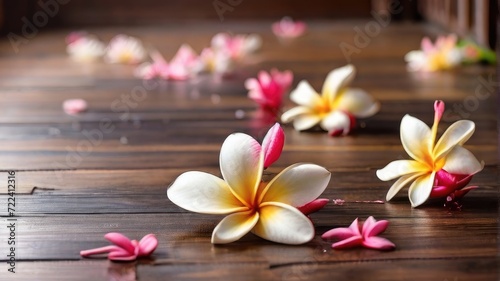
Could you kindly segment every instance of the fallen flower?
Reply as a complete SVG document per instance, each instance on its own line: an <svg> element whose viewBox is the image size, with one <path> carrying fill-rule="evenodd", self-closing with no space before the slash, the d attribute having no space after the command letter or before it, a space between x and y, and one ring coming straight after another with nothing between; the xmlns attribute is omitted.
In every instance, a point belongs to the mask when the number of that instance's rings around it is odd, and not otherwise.
<svg viewBox="0 0 500 281"><path fill-rule="evenodd" d="M332 136L347 135L355 125L356 118L363 118L371 116L378 112L380 105L367 93L363 89L347 88L348 84L352 81L355 75L355 67L352 65L345 66L331 71L324 82L321 95L317 93L307 81L301 81L298 85L296 89L291 92L290 99L299 105L285 112L281 117L282 121L285 123L293 122L294 128L299 131L310 129L318 124Z"/></svg>
<svg viewBox="0 0 500 281"><path fill-rule="evenodd" d="M156 78L176 80L185 80L189 78L192 72L193 66L197 58L197 56L193 49L188 45L182 45L169 64L158 51L151 52L152 63L148 62L142 64L137 67L135 73L136 76L144 79L151 79Z"/></svg>
<svg viewBox="0 0 500 281"><path fill-rule="evenodd" d="M262 44L262 40L259 35L254 34L244 35L245 34L240 34L232 36L227 33L218 33L212 38L211 43L211 48L216 52L222 52L228 54L232 59L237 60L243 60L247 58L251 54L258 50Z"/></svg>
<svg viewBox="0 0 500 281"><path fill-rule="evenodd" d="M82 99L68 99L63 102L63 109L66 114L73 115L86 111L88 106L86 101Z"/></svg>
<svg viewBox="0 0 500 281"><path fill-rule="evenodd" d="M276 176L268 183L261 182L265 159L265 151L274 146L265 145L263 148L254 138L242 133L236 133L227 137L222 146L220 154L220 166L223 179L207 173L195 171L186 172L179 176L167 191L168 198L175 204L189 211L207 214L223 214L227 215L215 228L212 234L212 243L217 244L234 242L250 232L270 241L288 244L302 244L311 240L314 236L314 228L312 222L294 206L301 206L314 200L325 190L331 175L325 168L312 164L297 164L290 166Z"/></svg>
<svg viewBox="0 0 500 281"><path fill-rule="evenodd" d="M71 32L66 38L67 45L66 50L70 57L74 60L80 62L91 62L95 61L99 59L104 55L105 51L105 46L96 36L88 34L84 32Z"/></svg>
<svg viewBox="0 0 500 281"><path fill-rule="evenodd" d="M358 223L358 218L356 218L348 228L335 228L328 231L322 235L322 239L339 239L340 241L332 244L332 249L344 249L358 246L362 246L367 248L379 250L393 250L396 246L392 242L384 238L376 236L382 233L387 229L389 222L385 220L376 221L371 215L360 227Z"/></svg>
<svg viewBox="0 0 500 281"><path fill-rule="evenodd" d="M460 120L452 124L443 134L440 139L436 142L438 126L444 111L444 102L436 101L434 105L435 114L432 129L420 120L409 115L404 116L401 122L400 135L402 143L404 149L413 160L396 160L376 172L378 178L384 181L392 180L399 177L389 190L386 196L387 201L391 200L403 187L411 183L408 194L412 207L416 207L426 202L428 198L446 197L452 194L454 198L458 199L474 188L464 188L472 176L483 169L484 163L480 163L471 152L462 146L472 135L475 129L474 122L467 120Z"/></svg>
<svg viewBox="0 0 500 281"><path fill-rule="evenodd" d="M307 27L305 23L301 21L295 21L289 17L284 17L278 22L273 23L272 26L272 30L275 35L280 38L286 39L295 38L300 36L306 31Z"/></svg>
<svg viewBox="0 0 500 281"><path fill-rule="evenodd" d="M283 95L287 92L293 81L293 76L292 72L288 70L286 71L280 72L276 69L272 69L269 73L265 71L260 71L257 78L250 78L245 81L245 86L249 92L248 93L248 97L256 102L264 109L276 114L281 109Z"/></svg>
<svg viewBox="0 0 500 281"><path fill-rule="evenodd" d="M121 34L112 38L107 48L105 57L105 61L109 63L136 64L142 62L145 58L147 53L140 40L134 37Z"/></svg>
<svg viewBox="0 0 500 281"><path fill-rule="evenodd" d="M416 71L431 72L450 69L458 65L462 62L462 53L457 46L457 36L453 34L446 36L439 36L434 45L428 37L424 37L421 42L421 50L411 51L405 55L405 60L408 62L408 71Z"/></svg>
<svg viewBox="0 0 500 281"><path fill-rule="evenodd" d="M99 248L89 250L81 251L80 254L83 257L87 257L99 254L108 253L108 259L115 261L132 261L137 259L137 258L150 256L156 248L158 244L158 241L154 234L149 234L143 237L139 242L136 240L131 240L122 234L118 233L107 233L104 237L115 245L107 246Z"/></svg>
<svg viewBox="0 0 500 281"><path fill-rule="evenodd" d="M195 73L206 72L213 73L217 75L225 75L230 73L234 68L234 62L231 58L230 55L221 51L215 51L211 48L204 48L197 60L193 64L193 72Z"/></svg>

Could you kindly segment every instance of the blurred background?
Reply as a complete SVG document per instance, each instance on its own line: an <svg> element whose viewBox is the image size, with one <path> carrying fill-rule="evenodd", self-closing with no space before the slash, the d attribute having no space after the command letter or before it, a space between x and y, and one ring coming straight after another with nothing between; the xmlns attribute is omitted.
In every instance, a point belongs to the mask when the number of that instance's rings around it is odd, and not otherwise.
<svg viewBox="0 0 500 281"><path fill-rule="evenodd" d="M57 28L76 29L83 29L102 26L130 26L160 24L171 24L198 21L219 21L227 23L255 20L277 20L286 15L296 19L312 20L333 19L350 19L371 18L374 12L390 11L391 5L403 5L405 10L392 16L392 21L426 21L441 27L444 31L457 33L461 37L467 37L484 46L494 48L496 42L498 11L498 1L492 0L361 0L339 1L313 0L306 1L298 0L140 0L0 0L0 34L5 36L12 32L17 33L22 32L28 22L39 27L44 26L42 32Z"/></svg>

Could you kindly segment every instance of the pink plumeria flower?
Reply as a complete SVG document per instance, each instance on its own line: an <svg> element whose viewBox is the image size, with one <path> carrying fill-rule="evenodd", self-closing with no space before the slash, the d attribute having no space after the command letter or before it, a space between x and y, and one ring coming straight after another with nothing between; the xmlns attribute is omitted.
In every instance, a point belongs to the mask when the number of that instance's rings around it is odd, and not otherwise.
<svg viewBox="0 0 500 281"><path fill-rule="evenodd" d="M318 125L332 136L347 135L355 125L356 118L364 118L369 117L377 113L380 107L379 103L372 98L368 93L361 89L351 88L347 87L354 78L356 69L353 65L348 65L334 70L329 73L323 85L321 94L317 93L308 82L304 80L299 83L296 89L291 92L290 99L299 105L282 114L281 119L284 123L293 122L294 129L301 131L310 129Z"/></svg>
<svg viewBox="0 0 500 281"><path fill-rule="evenodd" d="M332 249L343 249L360 246L372 249L381 250L391 250L395 248L395 244L384 238L376 236L385 231L388 226L389 222L385 220L376 221L371 215L360 227L358 223L358 218L356 218L348 228L335 228L328 231L322 235L322 239L339 239L340 241L332 244Z"/></svg>
<svg viewBox="0 0 500 281"><path fill-rule="evenodd" d="M137 258L150 256L154 251L158 245L158 241L154 234L149 234L145 236L139 241L135 240L131 240L122 234L120 233L109 233L104 236L104 238L116 245L112 245L94 249L79 252L82 257L87 257L104 253L108 253L108 259L115 261L132 261L137 259Z"/></svg>
<svg viewBox="0 0 500 281"><path fill-rule="evenodd" d="M187 80L191 75L193 66L197 58L197 56L193 49L188 45L182 45L169 64L158 51L151 52L152 63L148 62L142 64L138 66L135 72L135 76L145 79L161 78L167 80Z"/></svg>
<svg viewBox="0 0 500 281"><path fill-rule="evenodd" d="M68 99L63 102L63 109L66 114L73 115L83 112L87 110L88 105L86 101L82 99Z"/></svg>
<svg viewBox="0 0 500 281"><path fill-rule="evenodd" d="M279 112L282 104L283 95L287 92L293 81L293 75L291 71L286 71L280 72L276 69L272 69L269 73L265 71L260 71L257 78L250 78L245 81L245 87L249 90L248 97L253 100L265 109L275 113Z"/></svg>
<svg viewBox="0 0 500 281"><path fill-rule="evenodd" d="M87 34L86 32L71 32L66 38L67 45L66 50L70 57L74 60L80 62L92 62L97 60L101 58L105 53L105 46L96 36Z"/></svg>
<svg viewBox="0 0 500 281"><path fill-rule="evenodd" d="M421 44L421 50L411 51L405 55L405 60L408 62L408 71L416 71L431 72L450 69L458 65L462 62L463 58L462 52L457 46L457 37L453 34L446 36L439 36L434 45L428 37L423 37Z"/></svg>
<svg viewBox="0 0 500 281"><path fill-rule="evenodd" d="M136 64L142 62L146 57L147 53L141 41L137 38L127 35L121 34L112 38L107 48L105 57L105 61L109 63Z"/></svg>
<svg viewBox="0 0 500 281"><path fill-rule="evenodd" d="M300 36L306 31L307 27L305 23L301 21L295 21L293 20L289 17L283 17L279 22L273 23L272 28L273 33L278 37L280 38L287 39L295 38Z"/></svg>
<svg viewBox="0 0 500 281"><path fill-rule="evenodd" d="M262 44L262 40L259 36L255 34L245 35L241 34L232 36L227 33L219 33L214 36L211 41L211 46L214 51L221 52L228 54L232 59L237 60L243 60L256 51L260 48Z"/></svg>
<svg viewBox="0 0 500 281"><path fill-rule="evenodd" d="M193 64L193 72L196 73L206 72L211 73L218 75L226 75L232 72L234 68L234 62L229 54L221 51L216 51L211 48L204 48L201 53L197 60Z"/></svg>
<svg viewBox="0 0 500 281"><path fill-rule="evenodd" d="M315 231L311 220L295 207L304 205L316 199L327 187L331 175L325 168L312 164L296 164L288 167L267 183L261 182L265 160L277 158L265 155L279 154L275 148L281 146L270 144L266 139L262 147L255 139L245 134L236 133L227 137L222 146L220 154L220 166L223 179L203 172L193 171L187 172L179 176L167 191L168 198L176 205L190 211L207 214L227 215L215 228L212 235L212 243L221 244L233 242L238 240L249 232L270 241L287 244L303 244L313 239ZM278 135L274 126L270 136Z"/></svg>
<svg viewBox="0 0 500 281"><path fill-rule="evenodd" d="M386 196L387 201L391 200L402 188L411 183L408 194L412 207L416 207L426 202L429 198L446 197L450 195L461 197L472 188L464 188L472 176L483 169L484 163L480 163L471 152L462 146L471 137L475 129L474 122L467 120L460 120L454 123L442 134L441 138L437 140L437 134L438 126L444 112L444 102L436 101L434 105L435 114L432 129L420 120L409 115L404 116L401 122L400 134L403 148L413 160L397 160L390 163L385 167L377 171L377 177L383 181L387 181L399 178L390 188Z"/></svg>

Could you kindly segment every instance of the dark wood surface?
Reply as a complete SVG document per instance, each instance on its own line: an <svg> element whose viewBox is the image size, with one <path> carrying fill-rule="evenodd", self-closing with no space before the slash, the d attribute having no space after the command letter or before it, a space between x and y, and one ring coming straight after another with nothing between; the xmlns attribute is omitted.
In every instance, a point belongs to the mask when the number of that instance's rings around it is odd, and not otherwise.
<svg viewBox="0 0 500 281"><path fill-rule="evenodd" d="M100 63L89 65L74 63L65 55L64 31L39 33L15 55L7 39L0 42L0 195L2 223L0 227L0 280L126 280L133 276L141 280L498 280L499 253L498 248L498 170L497 85L491 84L489 99L479 101L479 108L463 116L476 122L476 132L465 146L487 165L471 182L481 187L464 197L462 211L450 211L437 201L412 210L404 191L393 202L381 204L355 202L383 200L390 184L377 179L375 171L393 160L407 158L399 139L399 123L404 114L411 114L430 124L433 117L433 100L442 98L450 109L473 97L481 79L497 81L494 67L473 66L431 75L408 73L402 58L407 51L417 48L422 35L435 35L437 31L428 26L400 24L387 27L352 59L358 70L353 86L363 88L382 102L380 114L361 122L362 126L352 136L335 138L317 132L299 133L285 125L286 142L281 159L266 173L273 174L295 162L313 162L324 166L332 172L332 179L322 197L346 200L341 206L331 203L312 217L318 233L312 242L299 246L289 246L271 243L251 235L229 245L215 246L210 243L211 232L221 217L189 213L172 204L166 197L167 186L181 173L188 170L200 170L219 175L218 156L221 143L232 132L246 132L261 141L270 124L258 118L255 105L246 96L243 81L261 69L291 69L295 75L294 86L299 80L306 79L319 89L328 71L345 64L346 60L338 47L340 42L354 43L355 26L363 27L367 21L312 22L308 35L284 46L270 33L269 22L249 22L231 25L214 23L134 28L112 28L89 30L106 40L121 31L138 36L170 57L181 43L188 42L198 51L208 43L211 36L219 31L258 32L265 41L256 63L242 67L233 78L217 83L206 75L192 82L171 82L159 84L147 93L147 97L127 114L112 111L111 103L144 83L132 76L133 67ZM371 215L378 219L388 219L391 223L384 235L398 246L393 252L381 252L364 249L334 250L318 236L334 227L347 226L357 217L364 219ZM151 259L130 263L112 263L102 259L81 259L78 251L106 245L103 235L116 230L136 239L148 233L156 233L160 244ZM7 217L6 170L15 170L17 179L16 209L17 223L16 274L7 273L6 259ZM113 130L102 135L102 141L90 147L90 153L73 159L77 146L89 141L84 133L98 130L101 120L112 120ZM68 116L62 111L61 104L67 98L85 98L89 103L89 112L77 116ZM440 132L458 117L452 116L441 123ZM244 110L244 118L236 118L236 110Z"/></svg>

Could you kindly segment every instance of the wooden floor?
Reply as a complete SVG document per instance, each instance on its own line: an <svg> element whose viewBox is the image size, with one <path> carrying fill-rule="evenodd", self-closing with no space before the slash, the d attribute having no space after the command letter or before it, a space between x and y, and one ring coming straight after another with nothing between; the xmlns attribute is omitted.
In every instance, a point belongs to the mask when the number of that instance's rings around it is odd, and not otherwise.
<svg viewBox="0 0 500 281"><path fill-rule="evenodd" d="M170 57L183 42L189 43L198 51L209 43L210 37L219 31L254 32L262 35L264 44L255 64L243 67L233 78L219 84L206 75L192 82L172 82L148 85L133 77L133 67L100 63L88 65L74 63L66 57L64 37L69 31L42 31L15 54L8 40L0 41L0 213L2 217L0 228L0 280L200 280L434 280L438 281L498 280L499 255L498 238L499 193L498 186L497 78L493 67L472 66L449 72L426 75L407 73L403 59L405 52L418 48L422 35L435 35L437 31L429 26L402 24L385 27L351 58L359 72L352 86L363 88L381 101L381 113L361 122L362 126L351 137L331 138L323 133L299 133L285 125L286 142L282 156L268 173L275 173L295 162L311 162L322 165L332 172L332 179L322 198L346 200L343 205L330 203L312 217L318 233L313 241L302 246L289 246L271 243L251 235L226 246L213 246L210 242L211 231L222 217L188 213L167 200L166 190L176 177L186 170L201 170L219 175L219 149L225 137L234 132L246 132L260 141L271 124L258 118L255 105L246 96L243 81L261 69L291 69L295 75L294 85L306 78L319 90L327 72L347 63L338 46L342 41L354 45L355 27L363 28L368 21L313 22L307 35L292 43L282 44L271 33L269 23L204 23L134 28L114 28L89 30L106 40L121 32L138 36ZM461 115L476 122L476 132L465 146L487 165L471 182L481 187L464 197L462 211L449 211L438 201L412 210L404 191L393 202L382 204L354 202L383 200L390 184L377 179L375 171L393 160L407 158L399 139L399 120L408 113L431 124L434 99L443 99L450 110L459 105L470 109ZM395 251L383 252L364 249L334 251L319 235L332 228L349 225L356 217L364 220L371 215L391 222L384 236L398 245ZM160 245L151 259L131 263L111 263L104 259L81 259L78 251L106 245L103 234L118 231L136 239L148 233L156 233ZM16 171L16 274L9 273L7 262L7 173L8 169ZM60 105L67 98L83 98L89 102L89 112L75 117L64 114ZM146 98L123 107L115 107L124 98L129 97L138 89L146 89ZM491 81L481 91L486 100L478 100L476 90L482 80ZM441 131L455 120L450 118L441 123ZM107 131L100 126L110 120L113 126Z"/></svg>

